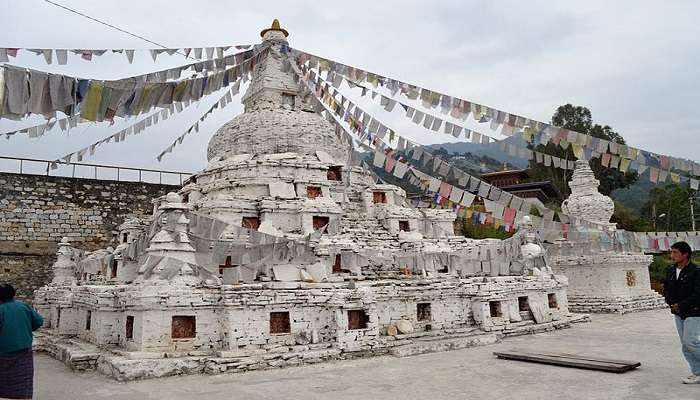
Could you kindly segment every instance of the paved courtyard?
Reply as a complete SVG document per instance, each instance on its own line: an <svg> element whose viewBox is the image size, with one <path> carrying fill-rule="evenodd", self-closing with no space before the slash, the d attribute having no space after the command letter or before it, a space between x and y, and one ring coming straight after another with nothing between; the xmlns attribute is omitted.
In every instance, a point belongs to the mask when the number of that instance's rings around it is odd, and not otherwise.
<svg viewBox="0 0 700 400"><path fill-rule="evenodd" d="M700 399L700 385L681 385L680 378L689 374L682 358L671 316L665 310L622 315L593 315L592 323L575 325L573 329L509 339L497 345L404 358L382 357L314 365L287 369L212 376L184 376L126 383L119 383L94 373L73 373L62 364L41 353L36 356L35 399L104 399L123 400L146 399L190 400L245 399L431 399L607 399ZM495 359L491 352L510 349L587 354L610 358L642 361L642 368L622 375Z"/></svg>

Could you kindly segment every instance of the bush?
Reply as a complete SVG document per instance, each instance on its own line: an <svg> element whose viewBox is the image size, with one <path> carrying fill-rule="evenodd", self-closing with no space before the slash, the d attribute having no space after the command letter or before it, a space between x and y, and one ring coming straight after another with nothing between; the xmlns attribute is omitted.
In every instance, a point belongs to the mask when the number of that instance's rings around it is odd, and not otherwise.
<svg viewBox="0 0 700 400"><path fill-rule="evenodd" d="M472 221L467 219L463 220L462 231L465 237L476 239L485 239L490 238L503 240L512 236L514 232L506 232L496 228L492 225L484 225L472 222Z"/></svg>

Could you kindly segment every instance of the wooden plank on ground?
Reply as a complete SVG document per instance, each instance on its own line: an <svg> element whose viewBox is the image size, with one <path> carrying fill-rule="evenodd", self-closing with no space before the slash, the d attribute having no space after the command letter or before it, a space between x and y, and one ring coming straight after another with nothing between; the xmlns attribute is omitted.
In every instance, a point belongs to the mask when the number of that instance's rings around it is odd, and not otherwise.
<svg viewBox="0 0 700 400"><path fill-rule="evenodd" d="M573 358L581 360L601 361L609 363L618 364L629 365L640 364L636 366L641 366L641 363L633 361L625 360L619 360L611 359L589 356L578 355L566 353L536 353L539 354L556 357L569 358Z"/></svg>
<svg viewBox="0 0 700 400"><path fill-rule="evenodd" d="M622 373L632 370L641 366L640 362L606 359L588 356L557 353L531 353L512 351L507 352L493 352L498 358L539 363L569 367L602 371L609 372Z"/></svg>

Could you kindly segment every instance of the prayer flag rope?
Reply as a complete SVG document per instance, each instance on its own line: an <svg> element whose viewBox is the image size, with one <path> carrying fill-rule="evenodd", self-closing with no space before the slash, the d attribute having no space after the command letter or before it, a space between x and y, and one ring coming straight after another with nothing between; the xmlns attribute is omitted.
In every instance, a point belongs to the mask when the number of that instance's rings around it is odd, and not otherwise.
<svg viewBox="0 0 700 400"><path fill-rule="evenodd" d="M347 77L356 82L367 82L376 88L381 86L390 91L393 96L399 93L409 99L422 101L423 106L427 108L435 108L440 107L444 114L448 114L457 119L466 120L470 115L477 121L481 123L489 123L490 128L495 131L501 129L501 135L511 136L519 129L532 133L536 132L550 136L575 136L580 140L579 144L590 147L595 138L589 135L554 126L548 123L536 120L460 98L451 96L387 77L298 50L292 49L292 53L296 55L303 64L308 62L309 68L317 68L322 71L333 71ZM641 153L646 157L658 160L661 165L661 169L668 171L672 168L689 173L695 176L700 176L700 164L694 161L659 154L635 148L631 146L621 146L614 142L598 138L599 147L609 149L611 154L624 157L628 152Z"/></svg>
<svg viewBox="0 0 700 400"><path fill-rule="evenodd" d="M154 113L115 133L79 150L70 153L53 161L50 166L51 169L57 169L59 164L64 163L70 163L74 154L79 162L83 161L86 154L92 156L101 145L110 143L113 139L115 143L123 142L129 136L139 134L149 127L158 124L160 120L166 120L170 116L179 113L190 106L193 102L189 101L184 103L177 103Z"/></svg>
<svg viewBox="0 0 700 400"><path fill-rule="evenodd" d="M70 131L70 129L75 127L80 124L88 121L80 119L80 114L76 114L76 115L59 119L49 120L40 124L0 134L5 136L8 141L14 134L26 134L31 138L37 138L42 136L53 128L57 123L61 130L61 131L65 133Z"/></svg>
<svg viewBox="0 0 700 400"><path fill-rule="evenodd" d="M0 89L8 89L4 92L0 92L0 99L4 98L3 106L0 110L0 118L19 119L30 114L41 114L48 118L54 117L57 111L73 117L79 111L83 119L100 122L104 120L112 121L115 116L135 115L146 112L154 107L162 107L177 102L196 100L235 81L240 76L250 71L267 53L267 47L263 46L256 52L252 50L230 56L213 65L216 72L210 75L175 81L168 81L168 72L173 70L182 71L180 67L151 74L110 81L84 79L26 69L8 65L0 66L0 81L5 81ZM154 81L148 81L152 74ZM226 68L231 63L232 67Z"/></svg>
<svg viewBox="0 0 700 400"><path fill-rule="evenodd" d="M147 128L158 123L160 119L165 120L172 114L179 113L192 104L192 99L185 102L172 104L165 108L143 119L116 133L75 152L70 153L63 157L54 161L51 165L52 170L58 168L59 159L69 163L73 155L77 155L78 161L82 161L86 153L93 155L98 147L103 144L107 144L114 139L116 143L125 140L128 136L138 134ZM200 119L202 121L214 110L220 106L223 107L232 101L232 95L239 93L241 81L248 76L247 72L232 83L232 88L225 93ZM185 135L192 130L199 131L199 121L190 127L188 131L175 141L181 143ZM162 153L159 157L158 162L162 157ZM170 149L176 145L174 143Z"/></svg>
<svg viewBox="0 0 700 400"><path fill-rule="evenodd" d="M361 96L364 97L369 93L374 101L378 101L379 105L383 107L385 111L390 112L394 109L396 104L400 105L403 109L407 118L417 125L436 132L443 131L444 134L448 134L456 138L464 137L474 143L488 144L500 140L485 133L470 129L450 121L445 118L441 118L430 112L415 108L405 103L386 96L372 89L355 82L344 76L336 73L333 71L328 71L328 76L325 80L332 83L335 88L339 88L339 82L345 80L351 88L360 88L362 91Z"/></svg>
<svg viewBox="0 0 700 400"><path fill-rule="evenodd" d="M183 55L189 59L191 54L195 59L202 59L204 53L208 60L214 59L214 55L219 58L223 57L224 52L232 48L246 50L252 47L252 45L230 45L223 46L192 48L168 48L146 49L65 49L43 48L0 48L0 62L9 62L11 57L15 58L19 54L26 51L43 57L46 64L52 64L55 60L58 65L66 65L68 62L68 55L71 53L78 56L83 60L88 61L92 61L94 56L99 57L108 52L119 54L125 54L127 60L129 64L133 63L135 52L148 52L155 63L158 56L164 53L172 56L177 53Z"/></svg>
<svg viewBox="0 0 700 400"><path fill-rule="evenodd" d="M177 145L182 143L185 137L192 132L199 132L199 123L205 121L211 113L218 109L222 109L232 102L232 96L238 94L240 86L240 80L233 88L229 90L215 103L193 124L187 129L156 157L157 161L160 162L165 155L172 152Z"/></svg>
<svg viewBox="0 0 700 400"><path fill-rule="evenodd" d="M374 157L374 167L383 168L389 173L393 173L398 178L403 179L407 171L411 171L414 175L425 177L431 181L430 185L422 186L420 181L414 182L416 185L432 192L439 192L447 198L452 195L455 204L465 208L470 206L475 197L470 191L459 188L453 192L453 186L447 183L423 173L411 166L406 159L398 155L394 156L392 149L385 145L381 138L375 136L373 141L371 132L361 134L360 144L368 137L370 142L376 146ZM364 131L359 124L349 113L353 107L356 113L359 109L359 115L369 115L358 107L348 100L342 100L339 105L328 91L338 92L329 87L321 88L317 81L309 79L308 71L304 80L308 90L314 94L314 98L319 102L327 105L332 112L325 110L338 125L338 122L333 114L346 116L345 122L349 122L350 128L358 133ZM447 168L444 172L445 176L452 170L454 174L461 173L463 178L475 180L477 187L481 184L482 189L479 193L483 192L485 187L490 191L491 185L484 182L450 166L442 160L431 155L416 144L409 141L408 144L411 148L415 147L414 156L419 152L427 155L441 163ZM349 103L347 112L338 111L346 101ZM510 200L514 196L507 194ZM494 193L501 190L494 188ZM520 199L521 205L524 200ZM300 73L295 68L295 72ZM456 198L459 193L459 199Z"/></svg>
<svg viewBox="0 0 700 400"><path fill-rule="evenodd" d="M557 135L549 136L546 131L535 132L528 124L507 133L520 135L527 143L536 144L554 143L565 149L570 146L576 158L588 160L601 156L601 165L605 168L617 169L621 172L635 171L641 174L649 170L648 178L653 183L664 183L670 178L672 182L688 185L696 191L700 185L700 181L670 170L672 168L692 173L688 164L684 165L682 161L664 156L655 157L650 153L617 143L567 130L557 130ZM400 104L406 112L406 117L430 130L439 131L444 121L444 133L459 138L462 133L474 143L489 143L488 135L478 131L465 128L401 102L360 84L333 69L327 69L327 79L334 87L338 88L343 79L352 87L361 87L363 96L370 92L372 100L378 100L385 110L390 111L396 104ZM565 170L574 170L574 161L557 157L512 144L501 143L502 149L512 156L534 161L544 165ZM442 114L457 118L459 113L450 112L451 101L440 101ZM325 70L322 63L315 65L319 72ZM436 107L431 103L422 102L425 108Z"/></svg>
<svg viewBox="0 0 700 400"><path fill-rule="evenodd" d="M620 230L612 231L602 226L584 221L576 220L569 223L567 215L559 214L560 218L566 222L553 221L552 218L531 216L536 225L540 227L540 232L553 240L562 237L569 237L573 239L586 239L602 246L623 250L639 249L638 241L634 237L635 233ZM498 210L497 202L489 199L490 192L485 199L485 205L490 212L485 213L461 208L461 217L472 219L480 223L491 223L495 226L507 229L513 229L505 220L515 219L517 223L517 218L513 217L514 210L503 209L503 221L493 217L494 208ZM314 94L314 99L320 104L335 104L336 109L324 107L323 112L330 122L335 122L336 127L341 126L336 116L339 114L337 108L338 102L317 94L324 94L315 89L317 83L307 79L303 81L310 92ZM390 157L388 157L391 150L378 138L371 139L371 133L362 132L363 140L369 136L371 143L377 145L374 149L376 159L378 154L382 154L384 161L381 165L385 168ZM422 176L428 179L434 184L433 177L422 173L409 165L406 169L416 176ZM438 181L436 198L440 190L445 188L444 182ZM396 167L402 160L398 159L399 163L393 165L396 172ZM364 144L360 145L366 148L372 148ZM344 132L349 135L348 131L343 127ZM352 111L350 105L347 110ZM417 146L413 150L421 149Z"/></svg>
<svg viewBox="0 0 700 400"><path fill-rule="evenodd" d="M329 86L326 81L325 85L320 85L321 79L311 80L309 71L305 70L303 79L308 89L314 96L318 102L328 105L327 113L335 119L335 115L342 115L352 130L361 134L361 142L366 139L376 146L374 162L375 167L384 168L388 173L392 173L392 169L399 172L393 174L401 179L405 171L409 170L418 177L424 178L415 186L423 187L436 194L435 199L442 203L441 199L449 199L461 194L462 198L471 193L476 193L485 200L485 204L490 204L489 201L498 202L504 206L496 209L503 212L500 215L517 222L523 214L529 213L529 205L517 197L492 186L453 167L428 152L421 146L399 136L399 143L403 138L405 150L413 150L412 159L421 160L426 165L432 161L434 170L442 172L443 176L447 176L451 172L453 176L457 178L462 188L457 187L456 195L452 193L456 187L422 172L408 165L406 160L398 156L399 160L394 161L390 154L394 151L389 147L377 136L372 137L372 131L366 127L359 121L366 113L346 98L339 102L330 94L339 95L337 91ZM545 217L530 216L537 223L560 223L553 221L554 211L547 209L541 210ZM605 226L576 219L577 225L598 227L605 230ZM564 214L559 213L560 220L568 222L569 218ZM347 111L343 108L346 101L348 104ZM465 189L468 183L470 189ZM298 69L294 70L299 74Z"/></svg>

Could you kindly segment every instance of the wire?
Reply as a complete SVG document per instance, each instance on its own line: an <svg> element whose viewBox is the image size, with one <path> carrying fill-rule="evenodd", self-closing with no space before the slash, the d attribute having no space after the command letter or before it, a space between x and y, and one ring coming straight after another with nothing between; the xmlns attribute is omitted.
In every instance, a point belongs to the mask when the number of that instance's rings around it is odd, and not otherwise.
<svg viewBox="0 0 700 400"><path fill-rule="evenodd" d="M142 36L128 31L120 28L111 24L90 16L78 11L73 9L50 0L44 0L45 2L66 10L73 13L96 22L114 29L131 36L137 38L165 49L170 49L166 46L148 39ZM198 58L193 58L186 54L181 52L178 49L177 53L182 55L187 58L200 60Z"/></svg>

